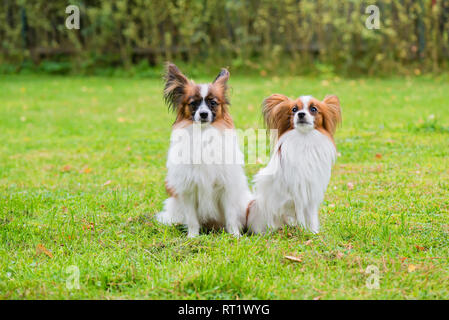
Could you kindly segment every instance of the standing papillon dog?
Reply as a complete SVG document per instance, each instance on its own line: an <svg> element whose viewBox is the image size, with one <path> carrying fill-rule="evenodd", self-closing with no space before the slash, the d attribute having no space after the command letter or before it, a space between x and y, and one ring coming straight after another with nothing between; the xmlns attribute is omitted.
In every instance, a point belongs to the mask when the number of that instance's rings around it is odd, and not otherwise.
<svg viewBox="0 0 449 320"><path fill-rule="evenodd" d="M255 184L255 199L248 205L247 216L247 226L253 233L263 233L269 230L275 230L284 224L301 225L315 234L319 231L319 222L318 211L330 179L332 166L336 158L336 147L333 137L337 124L341 122L341 110L339 100L336 96L326 96L324 100L320 101L310 96L302 96L294 100L279 94L274 94L263 101L263 113L267 128L278 132L269 164L258 172L254 180Z"/></svg>
<svg viewBox="0 0 449 320"><path fill-rule="evenodd" d="M170 149L168 155L167 166L168 172L165 185L170 197L165 201L163 211L157 214L157 220L162 223L169 224L181 223L188 226L188 237L194 237L198 235L201 227L225 228L228 232L238 237L246 221L245 214L251 196L242 166L243 162L243 156L238 145L233 122L228 110L229 101L227 97L227 82L230 75L227 69L223 69L212 83L206 84L197 84L193 81L186 78L174 64L167 64L165 80L164 98L170 109L176 112L176 119L173 126Z"/></svg>

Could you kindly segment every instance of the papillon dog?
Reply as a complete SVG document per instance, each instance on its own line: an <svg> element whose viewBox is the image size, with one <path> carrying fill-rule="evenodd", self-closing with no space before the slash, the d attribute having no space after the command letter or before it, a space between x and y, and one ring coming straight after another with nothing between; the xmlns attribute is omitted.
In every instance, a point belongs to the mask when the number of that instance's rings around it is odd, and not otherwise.
<svg viewBox="0 0 449 320"><path fill-rule="evenodd" d="M194 237L198 235L201 227L212 228L224 228L228 232L238 237L246 222L246 210L251 196L243 167L243 155L240 150L233 122L228 110L229 102L227 95L227 82L230 75L227 69L223 69L212 83L204 84L197 84L188 78L173 64L168 63L166 68L164 98L170 109L176 112L176 119L173 125L167 163L168 170L165 185L169 198L165 201L163 211L157 214L156 218L159 222L170 225L179 223L187 225L188 231L188 237Z"/></svg>
<svg viewBox="0 0 449 320"><path fill-rule="evenodd" d="M318 211L331 176L331 168L336 159L336 148L333 136L337 126L341 121L341 111L339 99L334 95L326 96L322 102L311 96L302 96L294 100L280 94L274 94L264 100L263 105L263 116L268 129L275 133L274 148L268 165L257 173L254 180L255 191L254 198L249 204L247 211L247 226L253 233L264 233L270 230L276 230L285 224L302 226L313 233L319 233L319 222Z"/></svg>

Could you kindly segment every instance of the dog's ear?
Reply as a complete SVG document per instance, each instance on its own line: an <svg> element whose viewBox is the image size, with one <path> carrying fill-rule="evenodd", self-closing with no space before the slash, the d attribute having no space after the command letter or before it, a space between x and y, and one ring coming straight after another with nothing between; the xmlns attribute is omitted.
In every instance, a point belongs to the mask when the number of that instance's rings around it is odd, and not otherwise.
<svg viewBox="0 0 449 320"><path fill-rule="evenodd" d="M229 79L230 75L229 71L225 68L222 68L220 72L217 76L213 82L213 85L223 92L223 94L226 94L228 88L227 83Z"/></svg>
<svg viewBox="0 0 449 320"><path fill-rule="evenodd" d="M212 83L213 86L217 91L225 103L225 104L229 104L229 100L227 92L228 91L228 87L227 82L229 79L230 75L229 71L226 68L222 68L220 72Z"/></svg>
<svg viewBox="0 0 449 320"><path fill-rule="evenodd" d="M322 102L325 104L325 108L322 109L321 112L323 116L323 125L326 131L327 131L332 135L335 133L337 125L341 122L341 112L340 101L336 95L327 95Z"/></svg>
<svg viewBox="0 0 449 320"><path fill-rule="evenodd" d="M278 136L282 135L285 132L291 128L291 120L290 122L291 114L289 111L290 107L290 100L287 96L279 94L273 94L265 99L262 104L262 111L266 125L267 125L267 129L278 129Z"/></svg>
<svg viewBox="0 0 449 320"><path fill-rule="evenodd" d="M217 76L213 82L213 84L221 85L222 86L226 86L229 79L230 75L229 71L225 68L222 68L220 72Z"/></svg>
<svg viewBox="0 0 449 320"><path fill-rule="evenodd" d="M183 73L179 70L175 64L167 62L166 66L166 70L164 78L165 80L164 95L164 99L170 110L175 110L178 108L182 101L183 96L185 92L185 88L189 81Z"/></svg>
<svg viewBox="0 0 449 320"><path fill-rule="evenodd" d="M265 122L269 128L273 127L269 124L273 124L274 117L278 114L282 107L282 103L289 100L289 98L284 95L280 94L274 94L270 96L266 98L265 98L262 104L262 111L264 118Z"/></svg>

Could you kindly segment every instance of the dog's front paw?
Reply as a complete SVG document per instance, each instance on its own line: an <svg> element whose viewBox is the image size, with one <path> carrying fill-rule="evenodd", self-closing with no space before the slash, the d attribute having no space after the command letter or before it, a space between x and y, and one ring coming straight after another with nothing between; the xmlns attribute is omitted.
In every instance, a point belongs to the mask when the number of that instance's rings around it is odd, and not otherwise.
<svg viewBox="0 0 449 320"><path fill-rule="evenodd" d="M188 234L187 237L190 238L194 238L198 236L199 236L199 228L197 231L196 229L194 230L189 228Z"/></svg>
<svg viewBox="0 0 449 320"><path fill-rule="evenodd" d="M238 238L241 236L240 232L240 228L236 225L227 225L226 227L226 231L235 237Z"/></svg>

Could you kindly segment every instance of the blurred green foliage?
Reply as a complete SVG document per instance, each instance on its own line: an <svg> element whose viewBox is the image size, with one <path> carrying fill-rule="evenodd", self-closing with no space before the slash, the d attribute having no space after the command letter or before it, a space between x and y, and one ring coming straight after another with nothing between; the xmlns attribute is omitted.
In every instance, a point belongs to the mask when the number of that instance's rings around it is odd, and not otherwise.
<svg viewBox="0 0 449 320"><path fill-rule="evenodd" d="M166 59L183 63L194 69L205 70L212 65L222 65L243 71L264 74L284 73L297 74L316 72L327 74L415 74L447 70L449 55L449 1L437 0L383 0L374 2L380 8L380 29L369 29L364 25L369 15L364 10L374 1L350 0L339 1L325 0L150 0L109 0L47 1L3 0L0 6L0 73L24 72L24 70L36 70L48 73L97 73L112 74L128 72L151 77ZM70 30L65 27L66 14L65 8L70 4L78 5L81 12L81 29Z"/></svg>

